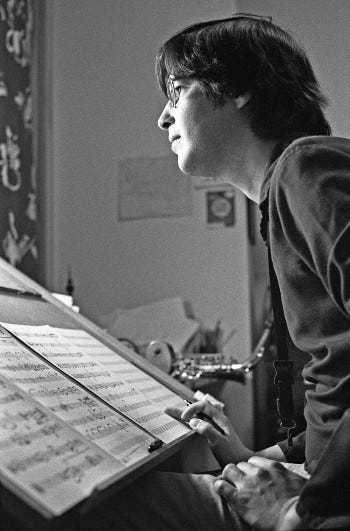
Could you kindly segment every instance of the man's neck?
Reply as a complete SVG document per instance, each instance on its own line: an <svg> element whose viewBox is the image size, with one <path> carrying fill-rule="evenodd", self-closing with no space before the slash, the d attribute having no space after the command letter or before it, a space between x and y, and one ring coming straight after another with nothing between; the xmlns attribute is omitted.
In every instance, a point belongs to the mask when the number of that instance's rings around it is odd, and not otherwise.
<svg viewBox="0 0 350 531"><path fill-rule="evenodd" d="M260 201L260 193L267 169L270 165L273 152L275 149L278 142L276 141L265 141L258 139L255 137L253 142L245 145L243 149L243 155L241 161L241 167L237 170L241 173L238 176L235 170L236 175L232 176L231 180L248 198L257 203Z"/></svg>

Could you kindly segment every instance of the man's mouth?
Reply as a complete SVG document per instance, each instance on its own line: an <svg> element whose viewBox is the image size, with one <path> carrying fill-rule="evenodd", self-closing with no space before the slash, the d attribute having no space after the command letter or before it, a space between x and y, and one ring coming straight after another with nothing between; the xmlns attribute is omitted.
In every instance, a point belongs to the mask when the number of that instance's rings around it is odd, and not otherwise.
<svg viewBox="0 0 350 531"><path fill-rule="evenodd" d="M171 140L171 147L172 151L175 151L176 148L180 139L180 136L177 136L172 139Z"/></svg>

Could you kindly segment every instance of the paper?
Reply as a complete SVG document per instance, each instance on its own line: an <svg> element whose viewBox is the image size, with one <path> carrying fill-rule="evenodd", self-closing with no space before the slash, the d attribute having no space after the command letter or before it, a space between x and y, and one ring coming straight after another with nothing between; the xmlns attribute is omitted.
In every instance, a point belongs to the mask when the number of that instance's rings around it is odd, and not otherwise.
<svg viewBox="0 0 350 531"><path fill-rule="evenodd" d="M44 515L59 515L92 493L99 483L113 477L122 467L121 463L88 441L36 402L1 375L0 380L0 449L1 481L15 492L20 492L25 501L31 504Z"/></svg>
<svg viewBox="0 0 350 531"><path fill-rule="evenodd" d="M142 157L144 158L126 159L121 162L119 172L118 203L118 220L180 216L189 216L192 212L192 195L191 182L183 176L178 168L175 156L162 158Z"/></svg>
<svg viewBox="0 0 350 531"><path fill-rule="evenodd" d="M139 391L158 406L164 408L169 406L174 407L183 407L183 400L175 393L149 375L102 343L85 331L76 329L53 328L54 331L64 337L81 351L87 353L97 361L107 367L111 371L116 373L128 383L132 385L137 385Z"/></svg>
<svg viewBox="0 0 350 531"><path fill-rule="evenodd" d="M90 356L72 345L64 338L56 334L50 326L32 326L2 323L4 326L47 360L102 399L152 434L166 443L171 442L188 432L188 428L165 413L161 407L157 406L140 391L140 382L129 383L120 375L110 371L102 364L96 361Z"/></svg>
<svg viewBox="0 0 350 531"><path fill-rule="evenodd" d="M169 343L173 348L176 353L181 353L185 346L193 337L199 329L200 325L197 321L188 318L185 313L183 300L179 297L175 297L155 302L127 310L123 310L114 323L109 327L108 331L116 337L129 339L133 341L137 344L145 344L153 340L159 340Z"/></svg>
<svg viewBox="0 0 350 531"><path fill-rule="evenodd" d="M151 436L143 432L129 421L67 379L56 369L47 365L14 338L1 335L0 340L0 372L10 381L26 392L42 406L47 408L58 417L73 427L81 434L97 444L111 455L118 458L124 466L131 464L148 455L148 446L154 440Z"/></svg>

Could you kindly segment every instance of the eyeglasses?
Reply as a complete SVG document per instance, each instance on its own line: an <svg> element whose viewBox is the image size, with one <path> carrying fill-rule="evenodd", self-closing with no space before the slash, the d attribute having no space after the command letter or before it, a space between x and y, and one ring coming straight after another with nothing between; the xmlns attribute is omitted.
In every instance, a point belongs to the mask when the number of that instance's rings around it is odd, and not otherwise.
<svg viewBox="0 0 350 531"><path fill-rule="evenodd" d="M180 95L180 91L179 89L175 87L173 78L169 76L167 83L167 94L171 107L176 108Z"/></svg>

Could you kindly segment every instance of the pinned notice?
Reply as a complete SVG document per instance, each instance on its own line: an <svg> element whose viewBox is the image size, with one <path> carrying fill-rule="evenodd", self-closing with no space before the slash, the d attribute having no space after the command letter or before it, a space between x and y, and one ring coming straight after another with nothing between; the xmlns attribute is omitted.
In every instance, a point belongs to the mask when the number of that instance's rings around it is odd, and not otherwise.
<svg viewBox="0 0 350 531"><path fill-rule="evenodd" d="M153 158L143 157L144 158L126 159L120 163L118 197L118 220L127 220L147 218L175 217L190 216L192 212L192 193L191 180L181 173L174 157Z"/></svg>

